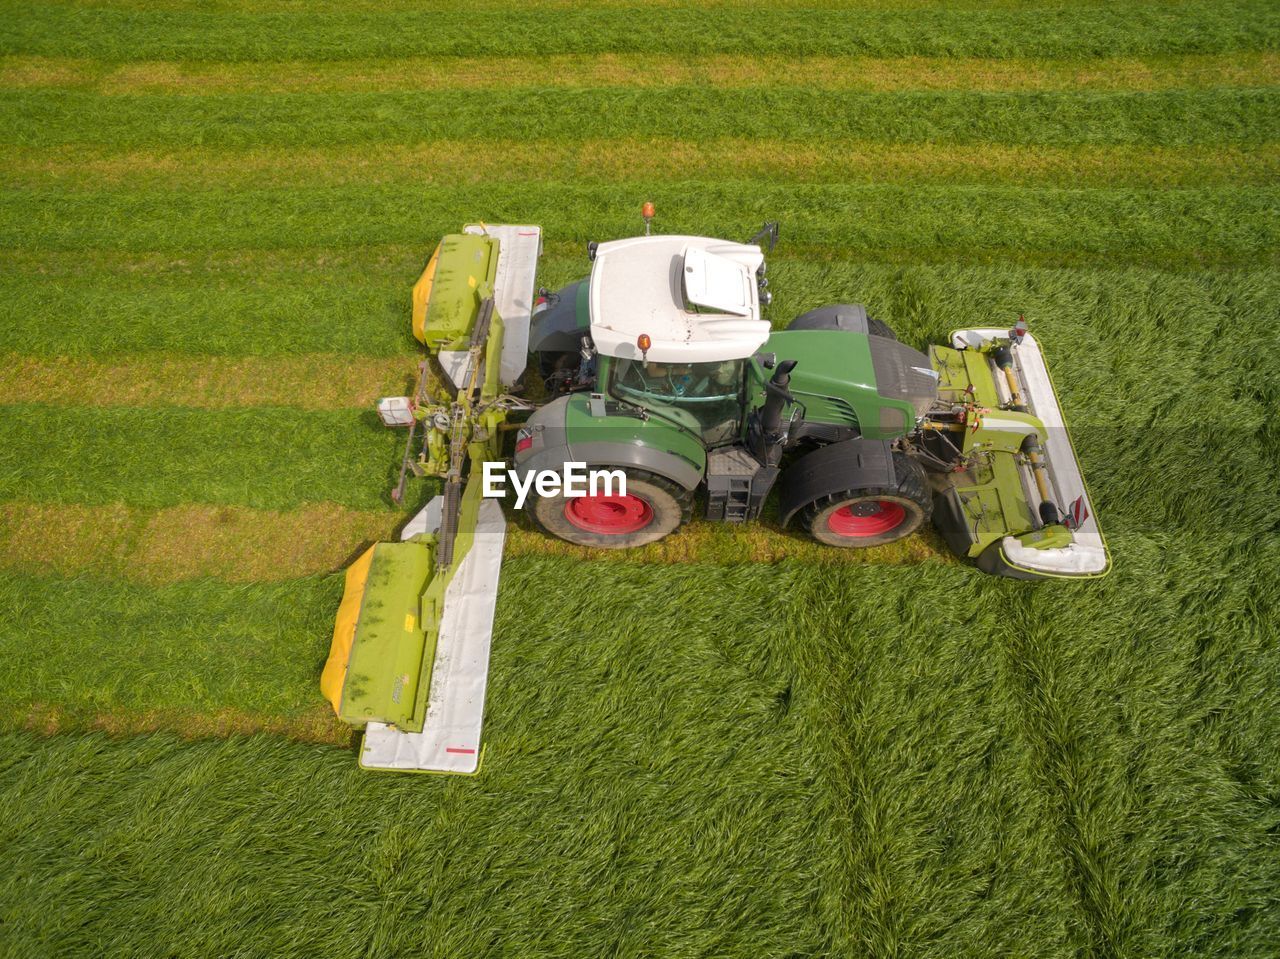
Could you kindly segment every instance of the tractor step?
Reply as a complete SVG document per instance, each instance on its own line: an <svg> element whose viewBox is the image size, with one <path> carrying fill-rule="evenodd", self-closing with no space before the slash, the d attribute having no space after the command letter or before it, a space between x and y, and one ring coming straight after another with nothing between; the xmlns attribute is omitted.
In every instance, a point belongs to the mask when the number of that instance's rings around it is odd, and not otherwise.
<svg viewBox="0 0 1280 959"><path fill-rule="evenodd" d="M732 522L743 522L757 517L779 471L775 468L764 467L744 446L733 446L713 450L708 453L706 476L707 496L706 518L713 520Z"/></svg>

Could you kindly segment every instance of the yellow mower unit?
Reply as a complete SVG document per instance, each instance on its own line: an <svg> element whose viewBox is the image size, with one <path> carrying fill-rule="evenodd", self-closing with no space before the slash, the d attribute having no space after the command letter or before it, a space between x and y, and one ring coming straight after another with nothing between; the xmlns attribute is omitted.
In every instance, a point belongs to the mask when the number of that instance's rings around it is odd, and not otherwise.
<svg viewBox="0 0 1280 959"><path fill-rule="evenodd" d="M410 428L394 500L402 499L408 472L439 477L443 489L404 527L400 542L375 544L350 567L320 688L341 720L365 731L360 763L367 768L470 773L478 768L486 680L505 524L499 504L481 498L481 484L470 465L499 458L499 431L509 412L527 405L503 391L523 372L540 238L537 227L473 225L443 239L413 290L413 333L429 349L414 396L380 400L379 409L386 424Z"/></svg>

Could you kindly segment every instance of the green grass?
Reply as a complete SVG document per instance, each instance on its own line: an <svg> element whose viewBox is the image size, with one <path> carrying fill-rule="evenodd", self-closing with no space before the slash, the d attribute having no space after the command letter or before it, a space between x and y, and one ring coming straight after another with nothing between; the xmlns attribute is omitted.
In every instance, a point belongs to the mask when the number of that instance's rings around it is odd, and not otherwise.
<svg viewBox="0 0 1280 959"><path fill-rule="evenodd" d="M513 8L490 5L479 9L442 5L429 10L340 10L316 18L310 10L256 12L109 8L51 3L34 9L11 0L0 36L0 52L94 57L109 60L156 59L228 60L343 59L433 55L535 55L539 52L590 53L637 50L695 55L713 52L984 56L1078 56L1225 51L1273 46L1280 23L1273 5L1251 0L1213 4L1129 2L1072 6L1058 3L989 8L968 3L949 8L915 4L904 9L858 8L841 13L838 4L818 4L816 10L788 5L736 4L724 9L655 5L602 4L590 6L540 3Z"/></svg>
<svg viewBox="0 0 1280 959"><path fill-rule="evenodd" d="M0 247L55 250L91 248L139 251L379 245L416 240L428 252L442 233L458 230L461 220L491 209L504 219L541 223L560 243L627 235L637 218L627 199L649 197L671 212L663 222L672 231L700 226L715 235L750 235L765 217L784 216L792 251L900 249L937 254L1018 252L1108 255L1215 255L1271 262L1278 246L1277 189L1253 187L1197 190L1081 190L863 185L777 185L759 181L711 183L630 183L625 186L496 184L424 189L390 186L279 190L128 192L6 191L0 194Z"/></svg>
<svg viewBox="0 0 1280 959"><path fill-rule="evenodd" d="M359 774L347 752L251 738L183 745L161 737L112 743L101 738L8 736L0 781L10 813L0 830L11 865L0 880L10 943L41 943L50 953L147 954L178 941L177 953L392 954L407 940L445 956L483 944L520 955L833 954L1111 955L1268 953L1278 942L1270 901L1280 870L1274 857L1276 713L1249 711L1274 700L1275 648L1255 621L1196 606L1198 596L1257 603L1248 584L1223 581L1192 553L1171 561L1134 539L1115 578L1069 595L975 577L965 569L625 568L543 560L509 563L499 608L484 773L475 781ZM20 893L31 883L61 903L52 911ZM706 603L708 579L735 602ZM949 595L964 605L921 605L920 596ZM549 592L545 584L573 577L573 594ZM1045 632L1044 622L1062 622L1066 636ZM1275 563L1273 548L1250 558Z"/></svg>
<svg viewBox="0 0 1280 959"><path fill-rule="evenodd" d="M1046 144L1248 144L1274 141L1280 131L1275 90L1222 88L1141 93L866 93L767 87L729 90L695 87L659 89L534 87L497 90L456 90L388 93L226 94L207 96L110 96L58 91L23 91L8 93L0 110L0 141L17 147L86 143L125 147L202 144L224 146L321 146L336 143L412 143L447 138L490 140L581 137L584 126L596 137L660 136L696 140L730 136L752 139L775 137L811 142L851 139L891 142Z"/></svg>
<svg viewBox="0 0 1280 959"><path fill-rule="evenodd" d="M327 654L332 611L342 592L341 577L296 580L285 584L227 584L203 580L152 589L114 581L9 575L0 583L4 612L0 620L0 647L6 651L0 671L0 688L6 689L4 726L20 726L33 707L55 708L63 722L88 727L98 715L166 713L209 717L229 708L261 718L291 718L316 707L313 682Z"/></svg>
<svg viewBox="0 0 1280 959"><path fill-rule="evenodd" d="M480 956L1269 957L1280 953L1280 630L1280 523L1280 336L1277 332L1277 87L1183 83L1012 92L910 91L890 59L875 67L896 92L812 88L784 71L760 86L570 87L451 88L447 58L586 56L761 56L988 57L1091 74L1100 58L1275 51L1280 17L1272 3L828 3L431 5L343 0L322 14L294 0L5 4L0 54L24 57L1 90L0 354L146 362L149 356L337 354L415 358L406 320L408 289L440 235L472 220L542 223L548 242L539 281L554 287L583 275L585 242L635 233L641 201L657 202L660 230L748 237L768 217L783 221L783 242L769 264L776 326L820 303L860 300L915 346L1024 312L1046 349L1116 566L1100 583L1035 585L989 579L958 563L747 563L708 546L702 563L587 562L532 554L508 559L499 595L482 775L466 780L363 774L317 692L341 576L235 584L206 579L150 586L97 572L72 578L13 561L0 581L0 956ZM360 410L98 408L24 402L0 408L0 498L103 521L191 503L289 510L310 502L382 511L403 441ZM230 91L253 60L347 78L384 77L385 90ZM194 65L211 83L123 96L66 88L59 76L103 77L121 67L141 85L172 72L154 59ZM431 57L446 81L403 91L386 66L401 57Z"/></svg>
<svg viewBox="0 0 1280 959"><path fill-rule="evenodd" d="M304 503L330 502L362 510L391 506L387 492L394 486L406 435L384 428L373 411L308 411L280 408L201 410L186 408L70 408L32 404L3 407L0 429L0 498L93 504L123 503L156 508L191 502L240 505L265 509L281 509Z"/></svg>

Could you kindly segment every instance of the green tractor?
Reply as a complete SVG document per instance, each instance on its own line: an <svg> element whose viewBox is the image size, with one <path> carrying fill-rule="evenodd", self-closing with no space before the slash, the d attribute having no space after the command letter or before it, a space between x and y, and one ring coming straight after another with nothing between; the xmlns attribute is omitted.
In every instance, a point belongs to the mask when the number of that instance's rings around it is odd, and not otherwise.
<svg viewBox="0 0 1280 959"><path fill-rule="evenodd" d="M428 351L414 395L380 400L383 421L410 431L393 499L400 503L409 473L439 477L442 489L403 528L399 542L374 544L350 567L320 688L341 720L365 731L359 760L364 768L470 774L480 768L485 688L506 521L489 485L490 467L501 465L537 524L553 535L587 547L631 548L665 538L689 520L700 491L707 520L753 522L776 500L776 522L836 548L873 547L909 536L931 518L953 550L987 572L1021 578L1088 578L1104 575L1110 563L1040 349L1025 327L961 329L925 354L906 346L859 304L839 304L810 310L776 333L761 313L769 301L764 258L778 238L774 223L745 243L693 236L650 235L646 235L589 246L590 275L554 293L535 287L542 231L535 226L473 224L443 239L413 290L412 329ZM573 472L609 476L618 485L573 489ZM515 431L512 469L505 470L510 431Z"/></svg>
<svg viewBox="0 0 1280 959"><path fill-rule="evenodd" d="M544 297L531 325L530 346L554 400L535 411L518 434L514 455L516 474L586 463L588 470L621 469L626 475L626 495L538 496L528 508L540 526L558 537L589 547L628 548L659 540L688 520L700 489L707 519L741 523L759 518L776 486L778 525L801 529L823 544L843 548L879 546L912 534L931 517L953 550L988 572L1024 578L1100 576L1107 570L1107 556L1038 346L1021 321L1011 329L964 329L926 355L898 342L892 330L856 304L828 305L805 313L776 333L761 315L768 298L763 247L701 237L651 235L592 245L590 276ZM776 240L776 224L753 239Z"/></svg>

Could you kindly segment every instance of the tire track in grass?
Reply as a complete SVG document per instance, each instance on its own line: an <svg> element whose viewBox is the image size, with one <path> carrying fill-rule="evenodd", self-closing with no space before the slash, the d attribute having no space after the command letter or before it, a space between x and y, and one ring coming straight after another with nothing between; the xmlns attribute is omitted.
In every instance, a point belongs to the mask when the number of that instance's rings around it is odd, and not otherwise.
<svg viewBox="0 0 1280 959"><path fill-rule="evenodd" d="M877 58L854 56L755 57L719 54L695 58L612 52L588 56L410 58L395 60L317 61L270 63L217 63L154 61L119 64L94 60L32 56L0 57L0 88L72 88L106 95L330 92L479 89L519 86L621 86L637 88L693 84L724 88L761 85L886 92L909 90L1044 91L1064 89L1138 91L1214 86L1264 86L1280 81L1280 56L1272 51L1246 51L1232 54L1170 56L1154 58L1116 57L1065 60L922 57Z"/></svg>
<svg viewBox="0 0 1280 959"><path fill-rule="evenodd" d="M620 182L629 179L775 179L796 182L974 183L1075 186L1207 186L1232 183L1264 185L1280 180L1280 144L1261 144L1252 148L1224 146L1146 147L1118 146L1037 146L883 143L852 140L819 146L804 141L720 139L703 142L669 139L618 138L568 142L561 140L503 140L478 149L475 141L439 140L424 144L347 147L221 149L212 147L124 150L96 148L15 148L9 151L0 184L21 188L60 186L78 189L136 187L175 189L191 186L192 170L198 170L201 186L293 187L372 184L441 184L511 182Z"/></svg>

